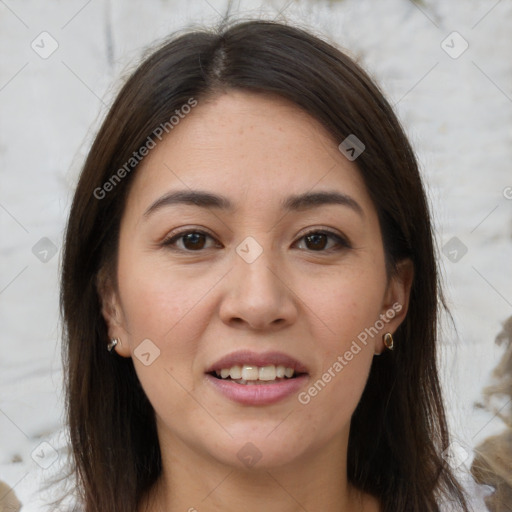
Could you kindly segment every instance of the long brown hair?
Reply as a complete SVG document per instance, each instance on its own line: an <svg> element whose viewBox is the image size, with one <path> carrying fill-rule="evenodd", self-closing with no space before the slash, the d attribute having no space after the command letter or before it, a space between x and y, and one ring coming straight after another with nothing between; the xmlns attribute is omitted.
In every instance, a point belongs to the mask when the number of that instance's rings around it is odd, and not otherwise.
<svg viewBox="0 0 512 512"><path fill-rule="evenodd" d="M355 161L377 210L383 235L388 272L391 276L400 260L410 257L416 269L407 316L395 335L396 349L374 359L367 385L351 421L348 455L348 479L353 485L379 498L385 512L438 511L440 501L457 503L459 510L468 510L464 494L441 454L450 445L436 362L436 326L440 297L430 215L415 156L390 105L368 75L354 61L331 44L303 30L280 23L263 21L237 22L212 31L198 30L176 36L162 44L134 71L118 95L92 144L77 186L66 231L62 270L61 306L64 323L64 357L67 391L67 418L78 486L87 512L132 512L161 472L161 460L153 410L137 379L131 359L116 357L106 352L107 330L101 312L97 286L98 275L105 272L115 279L118 235L126 197L138 165L134 165L107 194L94 193L145 144L148 136L193 97L198 102L213 94L234 89L281 95L321 122L337 144L353 133L367 148Z"/></svg>

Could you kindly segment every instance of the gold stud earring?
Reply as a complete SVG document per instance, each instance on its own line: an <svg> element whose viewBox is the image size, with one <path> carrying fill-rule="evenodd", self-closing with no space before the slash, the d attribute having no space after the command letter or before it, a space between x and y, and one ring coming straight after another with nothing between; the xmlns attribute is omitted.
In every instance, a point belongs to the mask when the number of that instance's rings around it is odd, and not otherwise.
<svg viewBox="0 0 512 512"><path fill-rule="evenodd" d="M388 332L383 335L383 340L384 344L388 350L392 351L394 348L394 342L392 334Z"/></svg>

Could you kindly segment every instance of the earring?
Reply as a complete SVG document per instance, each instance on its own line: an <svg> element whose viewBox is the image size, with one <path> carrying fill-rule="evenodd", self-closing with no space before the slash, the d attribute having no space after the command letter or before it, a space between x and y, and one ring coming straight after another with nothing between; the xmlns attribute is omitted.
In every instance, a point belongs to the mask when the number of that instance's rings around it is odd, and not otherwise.
<svg viewBox="0 0 512 512"><path fill-rule="evenodd" d="M110 353L116 347L120 340L116 338L114 338L109 342L107 346L107 349Z"/></svg>
<svg viewBox="0 0 512 512"><path fill-rule="evenodd" d="M388 332L383 335L383 340L384 344L388 350L392 351L394 348L394 342L392 334Z"/></svg>

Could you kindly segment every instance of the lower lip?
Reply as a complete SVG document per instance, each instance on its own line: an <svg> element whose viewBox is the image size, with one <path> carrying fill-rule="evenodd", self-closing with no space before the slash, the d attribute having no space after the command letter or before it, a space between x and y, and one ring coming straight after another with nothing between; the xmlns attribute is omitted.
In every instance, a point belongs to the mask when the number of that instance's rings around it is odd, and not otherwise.
<svg viewBox="0 0 512 512"><path fill-rule="evenodd" d="M207 373L206 378L221 394L234 401L246 405L266 405L275 403L297 392L305 383L307 379L307 375L302 375L297 377L276 382L269 384L261 384L249 385L239 384L230 380L219 379Z"/></svg>

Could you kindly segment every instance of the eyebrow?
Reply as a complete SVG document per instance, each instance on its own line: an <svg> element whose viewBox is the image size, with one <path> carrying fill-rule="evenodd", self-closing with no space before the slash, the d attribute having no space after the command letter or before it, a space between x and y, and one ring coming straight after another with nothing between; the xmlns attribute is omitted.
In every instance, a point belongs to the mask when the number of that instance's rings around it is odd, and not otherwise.
<svg viewBox="0 0 512 512"><path fill-rule="evenodd" d="M165 207L181 204L193 205L205 208L212 208L220 210L231 211L235 209L234 205L227 197L200 190L184 190L170 192L160 197L148 207L144 213L145 217ZM342 205L350 208L364 218L364 213L362 207L351 197L342 193L331 191L320 191L318 192L307 192L302 194L289 196L281 202L281 208L287 211L301 211L326 205Z"/></svg>

